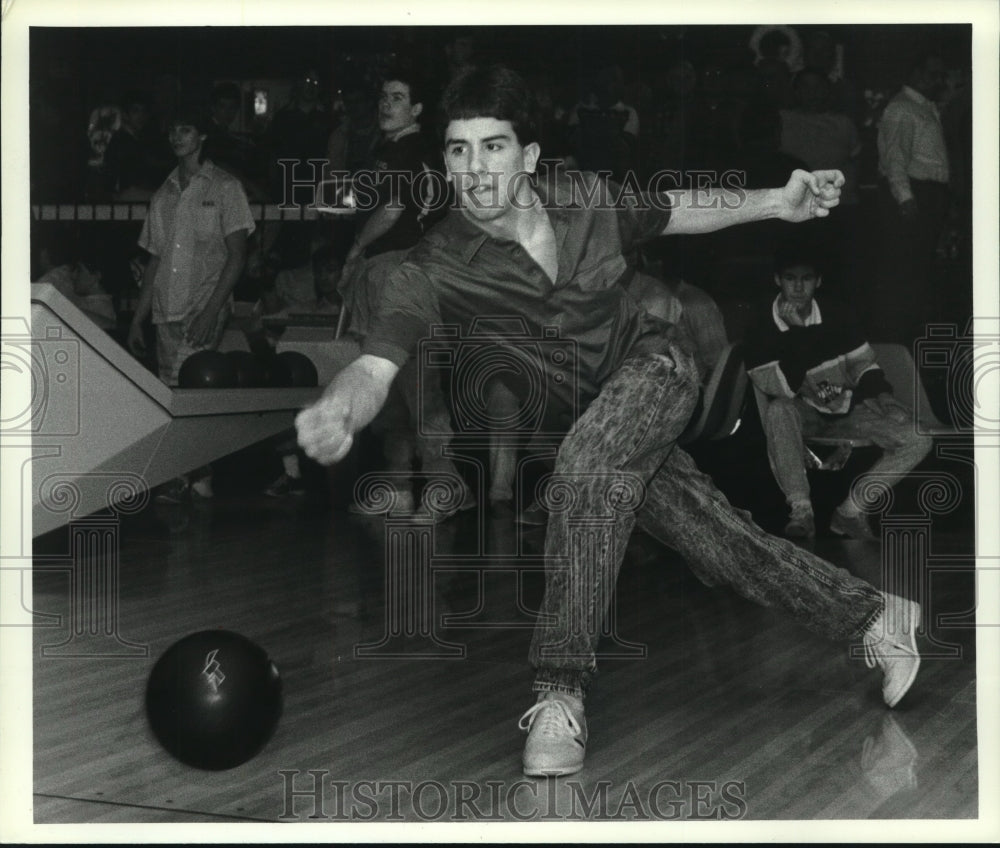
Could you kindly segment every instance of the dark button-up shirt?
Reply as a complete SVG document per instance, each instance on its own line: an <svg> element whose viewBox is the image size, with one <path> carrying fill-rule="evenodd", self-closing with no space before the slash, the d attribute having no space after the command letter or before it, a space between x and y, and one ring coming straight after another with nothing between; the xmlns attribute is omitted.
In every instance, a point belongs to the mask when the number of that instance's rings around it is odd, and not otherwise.
<svg viewBox="0 0 1000 848"><path fill-rule="evenodd" d="M675 327L645 313L621 283L632 275L624 257L639 243L662 234L671 214L665 195L654 202L632 195L615 204L618 187L609 183L608 197L613 203L597 203L596 176L584 173L579 184L562 177L551 196L539 184L539 193L556 236L558 273L554 283L517 241L492 237L455 209L415 247L385 283L373 327L361 351L402 364L415 353L422 338L447 336L457 345L498 344L530 353L544 370L545 389L578 414L597 395L604 380L629 355L660 351L679 334ZM511 388L521 396L540 387L510 380Z"/></svg>

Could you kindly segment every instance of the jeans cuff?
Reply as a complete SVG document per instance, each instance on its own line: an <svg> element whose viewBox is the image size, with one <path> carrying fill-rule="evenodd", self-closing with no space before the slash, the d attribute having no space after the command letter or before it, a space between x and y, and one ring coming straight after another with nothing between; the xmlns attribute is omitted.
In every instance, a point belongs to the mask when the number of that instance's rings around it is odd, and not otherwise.
<svg viewBox="0 0 1000 848"><path fill-rule="evenodd" d="M882 614L885 608L885 604L886 600L884 592L878 592L879 596L875 608L855 634L855 638L864 636L873 627L875 623Z"/></svg>
<svg viewBox="0 0 1000 848"><path fill-rule="evenodd" d="M556 692L581 698L585 698L589 675L585 672L569 669L539 669L536 674L535 680L532 687L533 692Z"/></svg>

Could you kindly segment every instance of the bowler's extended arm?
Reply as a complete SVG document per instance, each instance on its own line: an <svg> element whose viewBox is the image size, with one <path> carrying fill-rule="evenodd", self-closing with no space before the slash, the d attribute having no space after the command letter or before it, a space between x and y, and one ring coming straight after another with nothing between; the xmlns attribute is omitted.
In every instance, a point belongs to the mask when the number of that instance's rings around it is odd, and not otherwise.
<svg viewBox="0 0 1000 848"><path fill-rule="evenodd" d="M353 444L353 435L370 423L384 404L391 384L400 368L388 359L363 353L335 376L318 401L298 414L295 422L298 433L298 442L308 456L321 464L333 464L346 456Z"/></svg>

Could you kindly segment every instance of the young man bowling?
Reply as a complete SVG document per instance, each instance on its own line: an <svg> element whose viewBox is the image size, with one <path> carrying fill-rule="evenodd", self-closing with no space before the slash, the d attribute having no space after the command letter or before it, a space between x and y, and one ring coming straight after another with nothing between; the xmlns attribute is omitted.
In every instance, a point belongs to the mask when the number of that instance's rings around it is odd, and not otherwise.
<svg viewBox="0 0 1000 848"><path fill-rule="evenodd" d="M379 411L392 380L433 324L450 323L466 328L477 318L518 315L538 338L545 327L559 327L563 338L577 341L576 395L557 396L572 381L551 379L547 387L576 419L557 456L554 480L573 488L572 511L551 511L546 534L546 592L530 650L537 701L522 716L520 726L529 733L522 762L526 775L569 775L582 768L587 734L583 696L596 669L595 650L629 536L636 525L680 553L697 576L710 585L726 583L757 603L782 607L809 628L830 638L864 640L869 665L881 667L885 702L893 707L912 684L919 664L914 634L919 618L919 605L879 590L786 541L768 535L733 507L675 443L691 415L698 394L698 374L691 354L673 327L641 312L618 281L627 268L623 256L642 241L664 234L697 233L771 217L794 222L825 216L839 201L842 173L795 171L783 188L745 192L737 205L716 194L678 192L651 203L602 204L593 175L581 175L575 192L570 178L557 182L551 192L529 180L539 157L528 90L518 75L502 67L469 70L453 80L444 96L446 167L461 203L415 248L388 281L374 325L358 359L338 374L318 401L297 416L298 440L308 455L322 463L335 463L349 452L355 436ZM580 540L578 516L600 519L601 538Z"/></svg>

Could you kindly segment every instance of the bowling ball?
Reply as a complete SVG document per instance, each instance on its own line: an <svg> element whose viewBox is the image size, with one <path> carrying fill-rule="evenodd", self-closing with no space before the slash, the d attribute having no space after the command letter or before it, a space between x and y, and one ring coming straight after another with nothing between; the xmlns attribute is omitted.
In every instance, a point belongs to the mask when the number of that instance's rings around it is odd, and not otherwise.
<svg viewBox="0 0 1000 848"><path fill-rule="evenodd" d="M291 387L293 378L289 365L277 355L272 353L259 358L263 374L262 385L269 387Z"/></svg>
<svg viewBox="0 0 1000 848"><path fill-rule="evenodd" d="M292 386L299 387L314 387L318 385L318 372L313 362L303 353L296 351L285 351L277 355L279 359L286 363L292 377Z"/></svg>
<svg viewBox="0 0 1000 848"><path fill-rule="evenodd" d="M281 679L277 668L262 648L249 639L237 633L220 629L197 632L183 638L168 648L153 667L146 689L146 713L153 733L166 750L182 763L206 770L222 770L232 768L249 760L263 748L276 728L282 709Z"/></svg>
<svg viewBox="0 0 1000 848"><path fill-rule="evenodd" d="M248 351L234 350L225 354L234 367L236 375L235 386L242 388L252 388L264 385L264 370L258 358Z"/></svg>
<svg viewBox="0 0 1000 848"><path fill-rule="evenodd" d="M188 357L181 366L178 379L181 388L204 388L208 389L229 388L236 386L237 375L233 363L222 352L211 350L203 350L195 353Z"/></svg>

